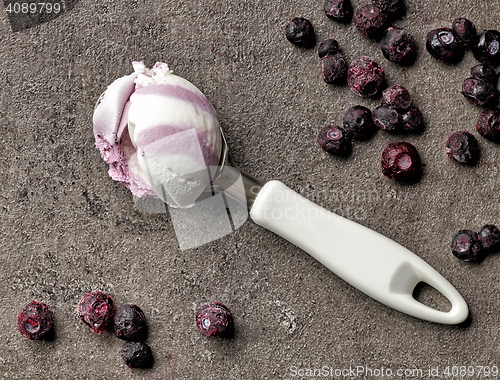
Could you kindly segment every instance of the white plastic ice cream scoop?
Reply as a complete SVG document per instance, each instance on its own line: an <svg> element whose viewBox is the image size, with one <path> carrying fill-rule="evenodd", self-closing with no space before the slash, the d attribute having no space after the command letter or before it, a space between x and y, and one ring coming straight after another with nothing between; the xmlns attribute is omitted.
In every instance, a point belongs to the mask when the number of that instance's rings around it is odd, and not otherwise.
<svg viewBox="0 0 500 380"><path fill-rule="evenodd" d="M407 249L394 241L368 228L328 211L303 197L279 181L271 181L263 184L240 169L236 170L230 168L235 166L229 156L226 142L221 130L223 146L219 174L213 182L214 187L237 199L245 199L251 219L257 224L279 235L305 251L347 282L378 301L397 310L428 321L445 324L457 324L463 322L468 316L468 307L462 296L458 292L447 280L427 263ZM415 286L421 282L428 284L444 295L451 302L451 309L445 312L434 309L421 303L414 298L413 293ZM229 187L240 172L242 176L244 191Z"/></svg>
<svg viewBox="0 0 500 380"><path fill-rule="evenodd" d="M251 219L257 224L281 236L305 251L350 284L382 303L407 314L429 321L446 324L459 324L468 317L468 309L464 300L454 287L429 265L407 249L374 231L326 210L304 198L279 181L262 183L236 167L229 156L228 149L215 112L211 104L193 84L172 74L167 65L159 62L149 71L142 62L134 62L134 73L115 80L97 102L93 118L96 146L109 167L110 177L124 184L138 198L157 197L171 206L183 209L195 205L199 196L221 191L247 206ZM448 298L452 306L448 312L436 310L417 301L413 296L414 287L420 282L427 283ZM210 192L202 194L208 185ZM243 186L233 186L237 182Z"/></svg>

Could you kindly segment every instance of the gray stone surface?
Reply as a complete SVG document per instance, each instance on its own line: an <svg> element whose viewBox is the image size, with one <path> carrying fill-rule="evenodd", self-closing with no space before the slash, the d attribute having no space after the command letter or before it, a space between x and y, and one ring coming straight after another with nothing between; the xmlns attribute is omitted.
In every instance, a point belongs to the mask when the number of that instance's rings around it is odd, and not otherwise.
<svg viewBox="0 0 500 380"><path fill-rule="evenodd" d="M325 366L340 369L361 366L371 369L402 369L423 369L451 366L498 366L500 259L496 254L476 265L460 262L450 254L449 243L456 229L477 229L486 223L500 223L499 180L500 146L478 137L482 151L482 160L474 169L453 164L444 154L444 141L453 130L473 130L481 109L468 104L458 91L475 61L469 52L457 66L440 65L427 54L424 45L426 32L436 27L448 26L455 17L466 16L475 22L479 30L500 28L500 1L407 0L408 15L394 24L408 28L418 40L419 56L416 65L403 69L385 60L376 44L357 35L353 24L340 25L324 17L321 1L111 1L71 1L72 9L54 20L14 33L4 12L0 18L0 228L0 378L18 379L294 379L292 368L318 368ZM349 286L302 251L249 221L234 233L199 248L180 251L169 214L150 215L138 212L127 189L107 177L107 169L94 146L91 121L95 100L111 81L132 71L131 60L168 62L177 74L195 83L215 105L235 162L263 181L278 179L323 206L371 228L405 245L441 272L461 292L471 308L470 322L456 327L428 323L387 308ZM312 20L319 40L335 36L350 61L361 54L376 57L386 70L388 83L406 86L425 116L427 129L422 135L403 138L417 147L425 164L423 180L411 186L397 184L383 177L378 162L385 145L402 137L379 133L369 142L357 143L350 158L341 160L322 152L314 141L319 128L326 123L339 123L346 108L359 103L374 109L378 101L359 98L347 88L327 85L322 81L316 51L298 49L284 39L284 24L297 14ZM76 317L76 306L81 295L96 288L111 293L117 304L138 303L145 311L150 327L149 342L157 360L151 370L129 370L119 358L122 343L110 333L94 334ZM56 339L48 342L27 341L18 334L15 322L18 311L33 298L46 303L55 311ZM236 336L226 340L207 339L198 332L192 315L199 304L219 300L235 312ZM425 290L422 299L440 308L446 303ZM368 1L353 0L355 8Z"/></svg>

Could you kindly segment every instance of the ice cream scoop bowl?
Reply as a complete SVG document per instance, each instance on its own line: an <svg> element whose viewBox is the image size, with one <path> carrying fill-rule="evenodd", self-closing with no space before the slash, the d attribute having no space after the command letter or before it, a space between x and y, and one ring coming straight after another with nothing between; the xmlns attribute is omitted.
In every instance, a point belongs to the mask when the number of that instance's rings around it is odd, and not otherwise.
<svg viewBox="0 0 500 380"><path fill-rule="evenodd" d="M246 203L249 211L250 218L257 224L284 238L309 254L341 278L361 291L382 303L404 313L432 322L447 324L457 324L463 322L468 316L468 307L462 296L458 292L446 279L428 264L409 250L392 240L370 229L327 210L306 199L279 181L273 180L264 184L237 167L230 157L226 141L222 132L222 151L220 168L212 183L212 189L225 192L230 197ZM446 312L431 308L416 300L413 295L414 287L421 282L427 284L443 294L451 302L451 309ZM230 186L241 172L243 188Z"/></svg>

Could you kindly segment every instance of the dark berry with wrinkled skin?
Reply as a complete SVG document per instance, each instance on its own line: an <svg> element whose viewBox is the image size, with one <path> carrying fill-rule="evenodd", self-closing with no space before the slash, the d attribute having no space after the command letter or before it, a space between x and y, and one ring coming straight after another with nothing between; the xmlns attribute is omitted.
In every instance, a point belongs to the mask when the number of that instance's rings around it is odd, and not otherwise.
<svg viewBox="0 0 500 380"><path fill-rule="evenodd" d="M293 44L303 47L310 47L314 46L315 42L315 38L314 29L310 21L304 18L300 17L295 17L286 25L285 30L286 38Z"/></svg>
<svg viewBox="0 0 500 380"><path fill-rule="evenodd" d="M392 62L404 65L410 65L414 63L416 58L416 46L414 37L406 30L402 28L389 27L385 32L380 43L380 48L385 58Z"/></svg>
<svg viewBox="0 0 500 380"><path fill-rule="evenodd" d="M347 82L351 90L358 95L364 97L371 97L378 94L385 80L385 74L383 69L374 59L367 56L362 56L355 59L350 65L347 74Z"/></svg>
<svg viewBox="0 0 500 380"><path fill-rule="evenodd" d="M416 107L412 106L407 110L402 112L401 116L401 120L403 132L408 133L421 133L424 129L424 120L422 112Z"/></svg>
<svg viewBox="0 0 500 380"><path fill-rule="evenodd" d="M402 0L372 0L372 3L383 11L391 14L394 15L401 14L404 9L404 1Z"/></svg>
<svg viewBox="0 0 500 380"><path fill-rule="evenodd" d="M405 110L409 108L411 104L411 99L410 94L407 89L402 86L398 85L394 85L384 90L381 94L381 104L385 106L390 106L394 108Z"/></svg>
<svg viewBox="0 0 500 380"><path fill-rule="evenodd" d="M334 39L327 39L320 43L318 50L318 54L320 58L322 58L329 54L331 55L339 52L339 46L338 42Z"/></svg>
<svg viewBox="0 0 500 380"><path fill-rule="evenodd" d="M398 110L392 107L382 105L376 108L373 112L373 120L376 126L385 131L394 133L398 133L402 132L402 124L401 115Z"/></svg>
<svg viewBox="0 0 500 380"><path fill-rule="evenodd" d="M456 18L452 23L452 29L455 35L463 47L467 49L471 47L477 34L476 29L473 23L469 20L465 18Z"/></svg>
<svg viewBox="0 0 500 380"><path fill-rule="evenodd" d="M421 159L416 149L412 144L405 142L395 142L389 144L383 152L381 162L382 171L385 176L395 181L408 182L415 182L421 177Z"/></svg>
<svg viewBox="0 0 500 380"><path fill-rule="evenodd" d="M500 32L496 30L485 30L477 37L475 45L474 43L471 49L475 58L479 61L483 63L489 63L495 67L500 64Z"/></svg>
<svg viewBox="0 0 500 380"><path fill-rule="evenodd" d="M331 154L339 156L348 156L351 150L351 135L348 133L341 127L334 125L327 125L321 129L319 133L317 138L317 142L322 148L322 149Z"/></svg>
<svg viewBox="0 0 500 380"><path fill-rule="evenodd" d="M439 28L431 31L427 34L426 47L427 51L436 59L441 62L450 63L456 63L463 57L464 49L450 28Z"/></svg>
<svg viewBox="0 0 500 380"><path fill-rule="evenodd" d="M334 84L343 85L346 83L348 66L346 59L342 53L337 53L335 54L328 54L321 59L322 71L322 77L325 82L330 84Z"/></svg>
<svg viewBox="0 0 500 380"><path fill-rule="evenodd" d="M326 16L338 22L344 23L348 23L352 20L353 10L350 0L325 0L324 5L324 9Z"/></svg>
<svg viewBox="0 0 500 380"><path fill-rule="evenodd" d="M479 106L484 106L493 105L497 103L498 97L497 93L494 87L488 82L479 79L473 78L467 78L463 83L462 89L462 93L464 96L471 104Z"/></svg>
<svg viewBox="0 0 500 380"><path fill-rule="evenodd" d="M372 39L376 39L380 37L385 29L388 21L388 14L373 4L370 4L358 9L355 13L353 19L357 30L359 34L365 37Z"/></svg>
<svg viewBox="0 0 500 380"><path fill-rule="evenodd" d="M80 299L78 307L78 314L81 320L95 333L100 334L113 320L115 310L113 301L109 295L99 291L93 291L93 292L86 294Z"/></svg>
<svg viewBox="0 0 500 380"><path fill-rule="evenodd" d="M22 336L31 340L39 340L47 336L52 330L54 325L53 314L46 304L34 301L33 301L24 307L18 315L17 320L17 326L18 330Z"/></svg>
<svg viewBox="0 0 500 380"><path fill-rule="evenodd" d="M233 318L231 313L228 308L221 303L215 302L216 303L202 305L196 312L196 323L201 333L206 336L211 337L225 337L231 335L233 331Z"/></svg>
<svg viewBox="0 0 500 380"><path fill-rule="evenodd" d="M491 65L487 63L483 63L483 64L476 65L471 68L470 72L472 77L478 79L491 83L494 83L494 80L496 75L495 68Z"/></svg>
<svg viewBox="0 0 500 380"><path fill-rule="evenodd" d="M140 341L145 339L147 334L147 327L146 318L143 311L136 305L126 304L128 305L122 305L116 309L114 320L114 330L117 338L132 341Z"/></svg>
<svg viewBox="0 0 500 380"><path fill-rule="evenodd" d="M482 136L491 141L495 142L500 143L500 110L485 110L479 117L476 125L476 129Z"/></svg>
<svg viewBox="0 0 500 380"><path fill-rule="evenodd" d="M473 135L466 131L461 131L459 132L455 132L449 136L446 142L446 153L450 158L459 163L468 165L472 165L476 164L479 160L480 156L480 150L479 145L477 139Z"/></svg>
<svg viewBox="0 0 500 380"><path fill-rule="evenodd" d="M491 225L486 225L481 228L478 234L481 241L482 248L486 251L496 250L494 249L500 248L500 230L497 226L489 224Z"/></svg>
<svg viewBox="0 0 500 380"><path fill-rule="evenodd" d="M376 129L372 116L372 112L368 108L358 105L350 108L346 111L343 117L343 126L346 132L351 135L354 139L361 140L366 140L370 138L375 133Z"/></svg>
<svg viewBox="0 0 500 380"><path fill-rule="evenodd" d="M147 344L139 342L128 342L122 347L121 356L125 364L130 368L150 368L153 364L154 360L151 348Z"/></svg>
<svg viewBox="0 0 500 380"><path fill-rule="evenodd" d="M452 252L456 257L465 261L477 261L483 258L483 251L481 243L479 236L475 231L467 230L461 230L453 237L451 245Z"/></svg>

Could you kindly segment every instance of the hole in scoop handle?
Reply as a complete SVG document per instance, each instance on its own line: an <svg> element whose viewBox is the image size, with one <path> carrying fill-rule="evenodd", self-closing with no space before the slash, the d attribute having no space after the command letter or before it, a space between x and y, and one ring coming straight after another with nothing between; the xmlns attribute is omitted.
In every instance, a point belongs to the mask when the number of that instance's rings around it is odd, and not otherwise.
<svg viewBox="0 0 500 380"><path fill-rule="evenodd" d="M376 232L324 209L296 193L279 181L269 181L260 191L250 211L250 216L255 223L283 237L308 253L340 277L358 289L382 303L407 314L429 321L446 324L457 324L462 322L468 317L468 308L462 297L454 287L441 275L428 264L410 251L392 240ZM413 298L413 289L419 281L428 283L450 300L452 307L450 311L443 312L424 305Z"/></svg>

